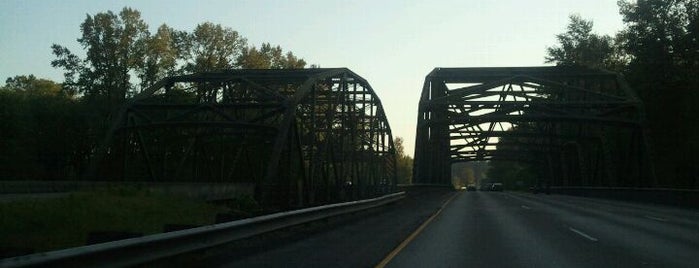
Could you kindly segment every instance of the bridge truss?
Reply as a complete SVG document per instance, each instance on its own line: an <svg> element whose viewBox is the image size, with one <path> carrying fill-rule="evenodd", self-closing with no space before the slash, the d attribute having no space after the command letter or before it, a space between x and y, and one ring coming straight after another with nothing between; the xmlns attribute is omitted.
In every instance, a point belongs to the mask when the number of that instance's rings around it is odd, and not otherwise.
<svg viewBox="0 0 699 268"><path fill-rule="evenodd" d="M610 72L574 67L519 67L515 68L436 68L426 77L419 105L413 177L416 183L451 184L451 164L457 162L482 161L507 161L524 162L545 170L545 181L558 186L652 186L656 182L649 154L642 102L627 85L622 76Z"/></svg>
<svg viewBox="0 0 699 268"><path fill-rule="evenodd" d="M391 130L379 98L366 80L348 69L319 69L288 70L234 70L186 75L166 78L134 97L115 118L92 166L93 176L102 179L141 181L234 182L255 184L257 200L284 207L297 207L373 196L391 191L396 182L395 153Z"/></svg>

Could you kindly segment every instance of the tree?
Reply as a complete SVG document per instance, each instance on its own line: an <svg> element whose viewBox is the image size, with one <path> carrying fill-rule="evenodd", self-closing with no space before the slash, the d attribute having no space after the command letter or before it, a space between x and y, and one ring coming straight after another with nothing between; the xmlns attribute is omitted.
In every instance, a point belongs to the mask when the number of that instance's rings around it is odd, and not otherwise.
<svg viewBox="0 0 699 268"><path fill-rule="evenodd" d="M642 97L649 98L667 94L666 92L652 89L663 84L667 89L670 84L675 88L685 90L696 89L699 81L697 74L699 63L699 3L695 0L641 0L632 2L624 1L619 1L620 10L627 28L620 34L625 38L622 47L633 56L629 67L629 77L640 85ZM691 114L687 110L685 114Z"/></svg>
<svg viewBox="0 0 699 268"><path fill-rule="evenodd" d="M401 137L394 137L394 145L396 152L396 160L397 164L396 171L398 179L398 184L408 184L412 183L412 170L413 160L410 156L405 154L404 149L404 139Z"/></svg>
<svg viewBox="0 0 699 268"><path fill-rule="evenodd" d="M181 53L177 43L179 35L183 35L165 24L161 24L154 36L148 38L147 42L145 58L141 66L138 66L138 75L141 81L141 88L145 88L153 84L163 78L181 73L177 68L177 61Z"/></svg>
<svg viewBox="0 0 699 268"><path fill-rule="evenodd" d="M3 87L4 90L8 90L20 93L25 93L31 95L58 95L62 93L62 89L61 85L54 82L50 80L44 79L39 79L32 75L18 75L18 76L7 78L5 87Z"/></svg>
<svg viewBox="0 0 699 268"><path fill-rule="evenodd" d="M547 55L545 58L545 63L555 63L556 65L573 66L583 66L595 68L620 69L624 67L625 59L616 48L614 41L609 35L599 35L592 33L593 21L583 19L579 15L575 14L570 16L570 22L565 33L556 35L559 46L547 48Z"/></svg>
<svg viewBox="0 0 699 268"><path fill-rule="evenodd" d="M244 49L243 52L238 59L238 65L243 68L258 69L297 69L304 68L306 64L305 60L295 57L291 51L284 54L280 46L273 47L268 43L263 43L259 50L254 46Z"/></svg>
<svg viewBox="0 0 699 268"><path fill-rule="evenodd" d="M677 187L699 187L699 171L696 166L697 160L695 151L699 150L699 126L693 122L699 122L699 0L639 0L635 1L618 1L626 28L619 35L623 37L622 47L631 57L626 75L633 88L637 90L646 105L657 169L662 186Z"/></svg>
<svg viewBox="0 0 699 268"><path fill-rule="evenodd" d="M458 189L462 187L466 186L470 184L477 184L477 179L475 170L475 162L458 162L451 165L452 180L452 184Z"/></svg>
<svg viewBox="0 0 699 268"><path fill-rule="evenodd" d="M86 57L83 61L66 48L56 44L52 45L53 53L59 58L51 62L52 66L66 69L66 86L89 97L105 97L108 101L108 105L113 109L119 106L135 89L131 82L131 72L138 70L140 66L144 66L143 60L146 54L149 33L147 24L141 19L139 11L126 7L117 15L110 11L92 16L88 15L81 25L82 37L76 40L86 49Z"/></svg>
<svg viewBox="0 0 699 268"><path fill-rule="evenodd" d="M61 85L46 79L38 79L33 75L22 75L7 79L6 85L0 89L0 145L0 177L8 179L57 179L64 178L68 174L67 170L70 165L74 150L79 144L87 140L84 129L84 124L81 119L85 113L78 112L76 99L61 92Z"/></svg>
<svg viewBox="0 0 699 268"><path fill-rule="evenodd" d="M63 90L71 95L75 95L81 90L80 85L87 81L80 81L80 74L86 72L85 62L71 52L71 51L64 47L54 44L52 46L53 52L58 58L50 63L54 67L59 67L65 69L63 86Z"/></svg>
<svg viewBox="0 0 699 268"><path fill-rule="evenodd" d="M86 58L82 59L63 46L54 43L52 49L56 59L51 62L52 66L65 69L63 87L67 92L80 93L88 98L108 100L109 108L115 109L129 97L165 77L179 74L212 71L240 68L304 68L307 62L290 52L283 53L280 46L274 47L264 42L260 48L246 46L248 41L233 29L209 22L198 24L192 32L178 31L163 23L152 36L148 30L148 26L142 19L139 11L126 7L117 15L111 11L88 15L81 25L81 36L77 40L86 51ZM132 75L141 81L137 84L132 84Z"/></svg>
<svg viewBox="0 0 699 268"><path fill-rule="evenodd" d="M84 171L96 150L98 141L103 137L113 115L127 99L165 77L187 73L239 68L242 52L251 51L246 45L246 40L230 28L208 22L200 24L191 32L179 31L163 23L152 36L139 11L126 7L117 14L108 11L86 16L80 27L81 34L77 41L85 51L85 57L79 57L64 46L53 44L51 48L56 58L51 62L52 66L64 70L64 81L60 84L31 75L8 78L6 86L0 88L0 170L0 176L11 178L74 178ZM268 68L303 68L306 63L289 52L282 54L280 46L272 47L267 44L259 54L273 55ZM187 93L181 92L180 98L191 98Z"/></svg>
<svg viewBox="0 0 699 268"><path fill-rule="evenodd" d="M179 42L181 57L185 62L183 68L184 72L199 72L232 69L238 67L236 60L240 57L247 43L246 39L240 36L237 31L230 28L208 22L197 25L193 33L179 33L180 38Z"/></svg>

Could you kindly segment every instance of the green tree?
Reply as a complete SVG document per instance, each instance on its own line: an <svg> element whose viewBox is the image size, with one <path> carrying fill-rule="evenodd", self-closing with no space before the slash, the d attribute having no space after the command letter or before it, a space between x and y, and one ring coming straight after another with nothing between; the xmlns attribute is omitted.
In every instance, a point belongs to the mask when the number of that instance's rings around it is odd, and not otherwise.
<svg viewBox="0 0 699 268"><path fill-rule="evenodd" d="M64 70L64 81L60 84L30 75L7 78L7 85L0 89L0 177L11 178L75 178L84 170L97 148L97 141L102 138L110 122L110 116L130 97L164 77L187 73L239 68L242 53L248 50L245 39L232 29L208 22L200 24L191 32L178 31L163 23L152 36L139 11L125 7L118 14L108 11L86 16L80 27L81 34L77 41L85 52L85 57L79 57L64 46L54 43L51 48L56 58L51 62L52 66ZM279 46L273 48L267 44L261 54L273 55L267 68L302 68L306 63L289 52L282 54ZM190 94L179 91L179 98L191 98Z"/></svg>
<svg viewBox="0 0 699 268"><path fill-rule="evenodd" d="M279 46L274 47L267 43L263 43L259 50L254 46L245 48L238 59L238 65L243 68L258 69L297 69L304 68L306 64L304 60L297 57L291 52L283 53L282 48Z"/></svg>
<svg viewBox="0 0 699 268"><path fill-rule="evenodd" d="M405 154L404 149L404 139L401 137L394 137L394 145L396 152L396 159L397 165L396 169L399 184L408 184L412 183L412 170L413 160L410 156Z"/></svg>
<svg viewBox="0 0 699 268"><path fill-rule="evenodd" d="M233 29L209 22L205 22L197 26L192 33L179 33L180 58L185 62L182 68L185 72L199 72L232 69L238 67L236 60L240 57L247 43L246 39L242 37Z"/></svg>
<svg viewBox="0 0 699 268"><path fill-rule="evenodd" d="M84 129L84 124L81 120L84 113L78 111L78 103L73 97L66 94L62 94L61 85L46 79L38 79L32 75L22 75L7 79L6 85L0 89L0 145L0 178L7 179L65 179L76 155L73 153L79 144L87 140Z"/></svg>
<svg viewBox="0 0 699 268"><path fill-rule="evenodd" d="M68 92L78 92L89 98L108 100L111 109L117 108L125 99L165 77L180 74L242 68L280 69L285 68L304 68L307 62L290 52L284 53L280 46L274 47L264 42L260 48L248 47L246 39L233 29L209 22L198 24L192 32L178 31L163 23L152 36L148 30L148 25L142 19L139 11L126 7L118 15L110 11L88 15L81 25L81 37L76 39L86 51L86 58L82 59L63 46L54 43L52 49L56 59L52 61L52 66L64 69L64 89ZM132 76L138 78L139 82L132 85Z"/></svg>
<svg viewBox="0 0 699 268"><path fill-rule="evenodd" d="M31 95L58 95L62 93L62 89L61 85L56 83L53 81L45 79L39 79L32 75L19 75L11 78L7 78L5 87L3 87L4 90L8 90L20 93L23 93Z"/></svg>
<svg viewBox="0 0 699 268"><path fill-rule="evenodd" d="M178 38L183 34L171 28L163 23L157 30L157 32L147 40L146 52L144 60L138 68L137 72L141 82L141 88L145 88L153 84L163 78L181 73L177 66L177 61L181 53L178 44Z"/></svg>
<svg viewBox="0 0 699 268"><path fill-rule="evenodd" d="M656 163L658 177L661 181L661 186L678 187L699 187L699 170L696 165L699 160L696 156L696 152L699 148L699 126L695 123L699 121L699 0L638 0L636 1L618 1L626 28L620 34L623 38L622 47L631 57L626 75L632 87L638 91L646 106Z"/></svg>
<svg viewBox="0 0 699 268"><path fill-rule="evenodd" d="M477 182L474 162L458 162L451 165L452 179L452 184L458 189L464 186L471 184L476 184Z"/></svg>
<svg viewBox="0 0 699 268"><path fill-rule="evenodd" d="M607 35L599 35L592 33L593 23L591 20L586 20L575 14L570 16L570 23L568 24L566 32L556 35L559 45L554 47L548 47L545 59L545 63L555 63L556 65L573 66L583 66L595 68L603 68L619 70L623 68L626 59L616 47L613 39Z"/></svg>
<svg viewBox="0 0 699 268"><path fill-rule="evenodd" d="M51 62L53 66L65 69L66 86L89 97L103 97L107 99L110 107L116 109L135 89L131 82L131 73L139 69L139 66L144 66L143 60L147 52L147 44L149 35L148 26L141 18L139 11L126 7L117 15L110 11L99 13L93 16L88 15L81 25L81 37L77 40L86 50L86 57L83 61L64 47L56 44L52 45L53 53L59 58Z"/></svg>

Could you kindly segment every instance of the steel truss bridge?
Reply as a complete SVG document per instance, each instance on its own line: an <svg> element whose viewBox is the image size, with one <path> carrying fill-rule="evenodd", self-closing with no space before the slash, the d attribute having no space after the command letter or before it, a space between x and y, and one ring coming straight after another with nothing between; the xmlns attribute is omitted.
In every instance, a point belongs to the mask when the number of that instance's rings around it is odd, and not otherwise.
<svg viewBox="0 0 699 268"><path fill-rule="evenodd" d="M457 162L482 161L513 161L530 163L544 170L546 182L558 186L624 186L649 187L656 183L649 150L642 102L627 85L622 76L610 72L576 67L517 67L513 68L436 68L426 77L419 104L413 176L415 183L436 184L451 184L451 164Z"/></svg>
<svg viewBox="0 0 699 268"><path fill-rule="evenodd" d="M391 130L379 98L366 80L346 68L287 70L236 70L202 73L165 78L133 98L115 117L91 167L91 175L102 179L139 181L236 182L256 184L256 199L282 207L298 207L374 196L392 191L396 183L396 160Z"/></svg>

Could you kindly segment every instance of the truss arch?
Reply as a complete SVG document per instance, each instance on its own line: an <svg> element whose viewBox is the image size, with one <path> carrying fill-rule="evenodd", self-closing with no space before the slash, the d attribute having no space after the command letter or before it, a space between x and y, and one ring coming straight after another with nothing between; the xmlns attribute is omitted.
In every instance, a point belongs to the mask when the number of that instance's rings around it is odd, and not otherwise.
<svg viewBox="0 0 699 268"><path fill-rule="evenodd" d="M597 186L604 185L615 186L619 185L630 186L650 185L654 183L654 176L648 153L647 137L642 104L620 75L610 72L579 67L558 67L441 68L436 68L426 77L418 109L414 173L415 182L422 183L450 184L451 180L450 164L454 162L485 161L497 161L501 160L545 163L542 167L552 171L546 179L557 185ZM630 156L622 152L632 147L637 155Z"/></svg>
<svg viewBox="0 0 699 268"><path fill-rule="evenodd" d="M391 130L379 97L365 79L346 68L316 68L318 69L263 70L245 69L200 73L165 78L131 99L116 116L92 164L90 176L115 180L214 182L254 183L258 200L282 206L304 206L378 195L392 190L395 185L395 151Z"/></svg>

